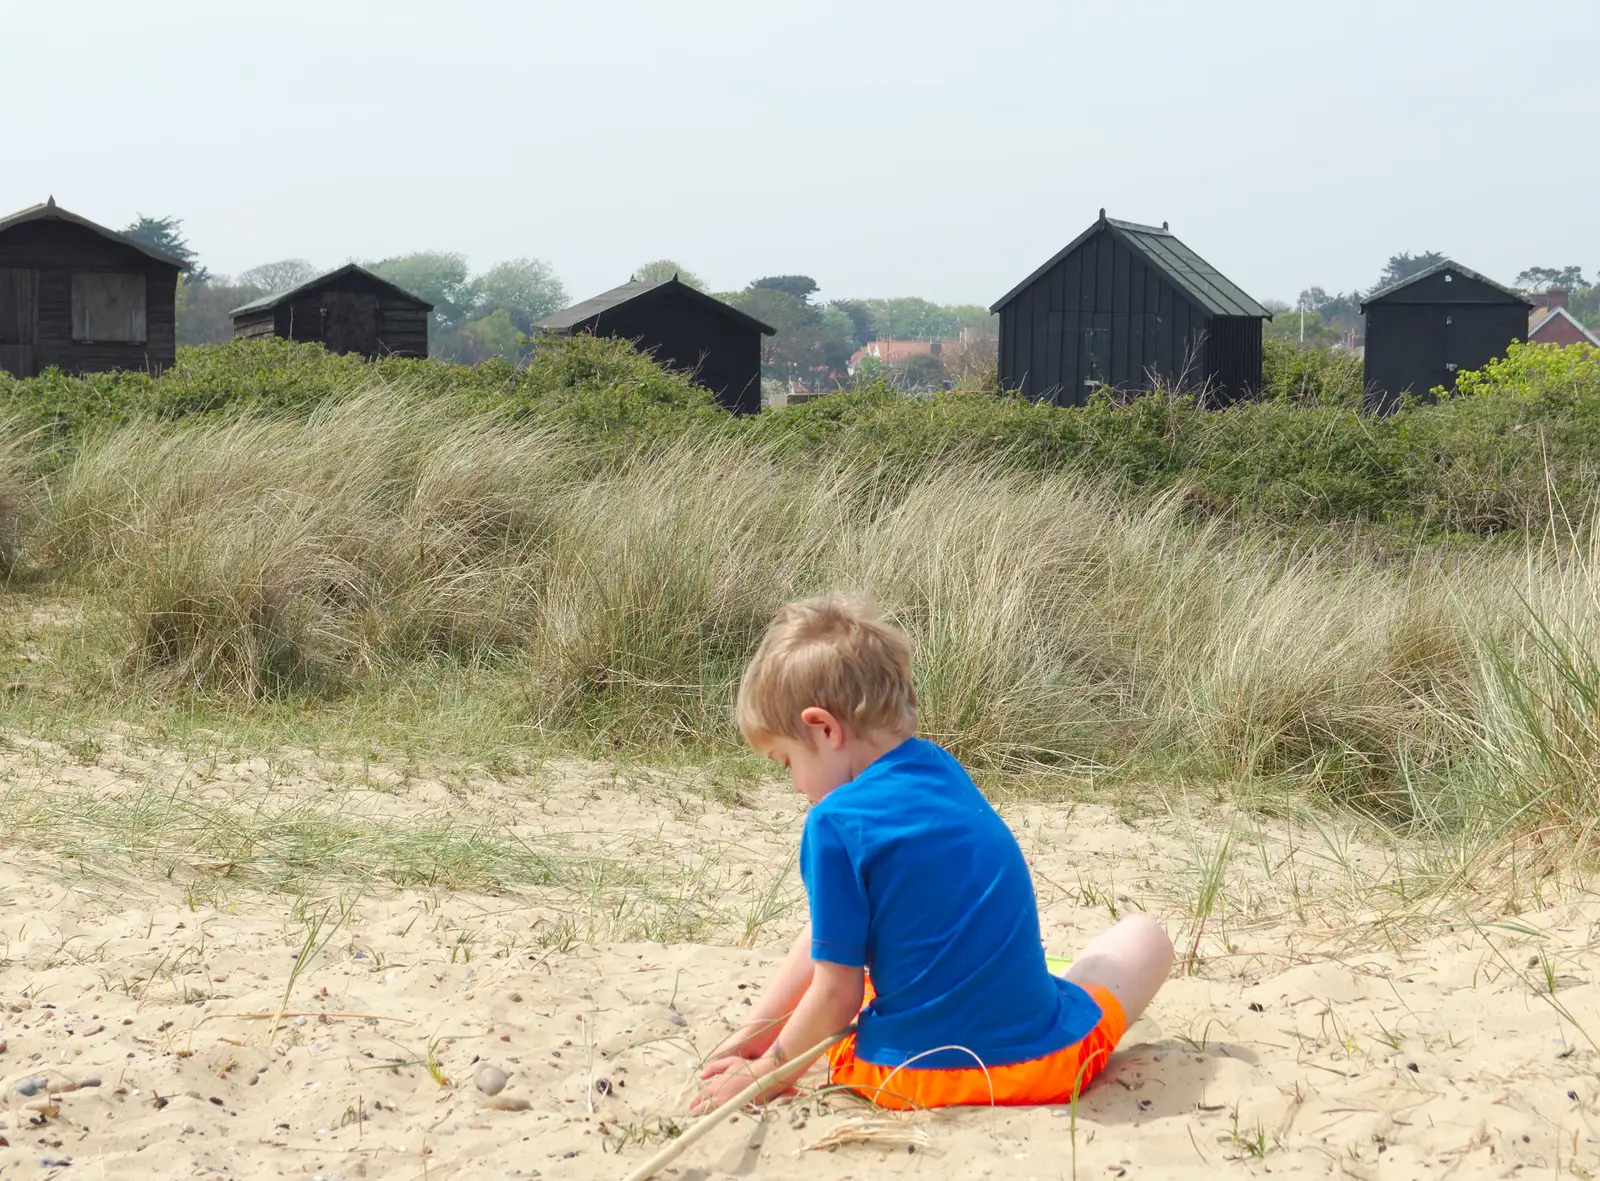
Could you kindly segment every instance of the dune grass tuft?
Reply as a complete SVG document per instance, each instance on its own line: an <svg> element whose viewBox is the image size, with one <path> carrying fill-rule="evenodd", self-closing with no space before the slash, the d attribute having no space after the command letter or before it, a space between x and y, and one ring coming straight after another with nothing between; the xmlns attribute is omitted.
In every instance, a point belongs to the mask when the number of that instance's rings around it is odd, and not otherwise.
<svg viewBox="0 0 1600 1181"><path fill-rule="evenodd" d="M1154 772L1274 785L1353 805L1393 825L1589 826L1600 758L1597 552L1553 543L1367 557L1357 546L1297 548L1275 534L1196 521L1179 493L1129 502L1081 474L996 469L972 461L894 470L858 459L802 465L775 444L715 431L628 450L540 422L378 385L296 415L257 413L129 423L87 436L67 464L32 483L18 477L15 554L50 595L92 604L78 615L78 648L98 653L111 689L266 709L287 700L308 711L491 684L504 732L607 747L732 751L738 744L728 718L734 684L765 622L784 600L836 587L876 596L914 637L924 731L987 774L1039 770L1136 777Z"/></svg>

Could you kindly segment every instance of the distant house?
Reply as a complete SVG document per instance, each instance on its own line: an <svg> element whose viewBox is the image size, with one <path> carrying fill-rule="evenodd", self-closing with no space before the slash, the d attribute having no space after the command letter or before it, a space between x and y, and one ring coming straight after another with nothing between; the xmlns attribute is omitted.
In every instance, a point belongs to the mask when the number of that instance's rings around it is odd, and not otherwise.
<svg viewBox="0 0 1600 1181"><path fill-rule="evenodd" d="M890 368L902 368L915 357L930 356L937 358L947 371L954 374L969 352L976 348L992 356L996 341L995 336L964 328L958 338L922 340L873 340L858 349L848 360L846 370L849 375L855 375L863 362L870 358Z"/></svg>
<svg viewBox="0 0 1600 1181"><path fill-rule="evenodd" d="M1527 340L1532 343L1566 346L1583 343L1600 348L1600 338L1572 315L1566 306L1570 292L1563 289L1553 289L1529 296L1535 305L1529 313Z"/></svg>
<svg viewBox="0 0 1600 1181"><path fill-rule="evenodd" d="M359 355L371 359L386 355L421 358L428 356L428 324L433 305L357 265L350 264L290 289L244 305L232 311L235 338L277 337L296 341L322 343L330 352Z"/></svg>
<svg viewBox="0 0 1600 1181"><path fill-rule="evenodd" d="M1065 405L1082 404L1101 385L1127 390L1147 389L1155 379L1206 387L1218 400L1234 400L1260 390L1262 368L1262 324L1272 314L1173 236L1166 224L1158 228L1108 218L1102 208L1099 219L991 307L1000 319L998 366L1001 386L1033 399Z"/></svg>
<svg viewBox="0 0 1600 1181"><path fill-rule="evenodd" d="M1390 412L1406 392L1426 395L1437 386L1453 390L1458 372L1479 369L1492 359L1505 356L1511 343L1527 337L1530 301L1516 291L1447 259L1410 277L1370 294L1360 307L1367 320L1365 374L1371 407L1380 412Z"/></svg>
<svg viewBox="0 0 1600 1181"><path fill-rule="evenodd" d="M673 278L650 282L632 281L533 323L534 332L555 335L587 334L627 339L665 366L691 373L696 383L710 390L722 406L738 414L756 413L760 408L761 337L775 335L773 328L739 310Z"/></svg>
<svg viewBox="0 0 1600 1181"><path fill-rule="evenodd" d="M184 262L56 206L53 199L0 219L0 370L27 378L52 365L72 374L130 368L158 372L175 360L176 283Z"/></svg>
<svg viewBox="0 0 1600 1181"><path fill-rule="evenodd" d="M945 343L941 340L873 340L857 350L850 358L847 364L847 371L853 374L864 359L871 358L889 366L902 365L913 357L929 355L941 358Z"/></svg>
<svg viewBox="0 0 1600 1181"><path fill-rule="evenodd" d="M959 353L959 344L937 339L933 340L875 340L868 343L854 353L847 363L847 374L854 375L862 362L870 358L890 367L902 367L914 357L927 356L938 358L947 365L954 359L950 354Z"/></svg>

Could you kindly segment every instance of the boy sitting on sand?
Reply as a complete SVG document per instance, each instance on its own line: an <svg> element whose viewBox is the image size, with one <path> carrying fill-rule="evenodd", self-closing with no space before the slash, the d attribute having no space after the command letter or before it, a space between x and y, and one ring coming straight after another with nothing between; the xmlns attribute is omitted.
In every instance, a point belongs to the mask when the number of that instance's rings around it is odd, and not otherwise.
<svg viewBox="0 0 1600 1181"><path fill-rule="evenodd" d="M828 1051L830 1080L888 1108L1067 1103L1099 1072L1129 1024L1141 1014L1169 974L1173 949L1162 927L1145 915L1129 917L1088 944L1062 980L1048 972L1030 873L1014 836L951 754L915 736L917 713L907 638L872 610L850 599L828 598L790 604L772 622L743 678L737 705L737 723L752 747L787 768L796 789L810 801L799 856L811 917L751 1017L706 1063L695 1108L704 1111L726 1102L757 1079L857 1021L857 1030Z"/></svg>

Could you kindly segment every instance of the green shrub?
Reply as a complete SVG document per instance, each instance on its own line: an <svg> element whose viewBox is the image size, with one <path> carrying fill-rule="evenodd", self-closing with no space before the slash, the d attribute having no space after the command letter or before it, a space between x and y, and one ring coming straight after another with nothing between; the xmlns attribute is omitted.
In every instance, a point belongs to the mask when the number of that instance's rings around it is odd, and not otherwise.
<svg viewBox="0 0 1600 1181"><path fill-rule="evenodd" d="M73 378L54 373L23 381L0 376L0 409L19 431L35 428L64 457L96 428L246 411L303 415L372 387L502 415L584 441L589 463L607 465L628 454L694 439L746 441L776 464L808 470L842 464L878 472L871 495L892 498L922 475L959 462L992 472L1072 472L1128 497L1178 496L1190 512L1216 519L1269 522L1294 531L1373 526L1403 537L1417 532L1485 536L1530 529L1574 535L1587 527L1600 468L1600 359L1588 347L1514 346L1509 357L1459 379L1459 392L1434 404L1411 403L1384 419L1361 413L1360 363L1353 358L1269 341L1264 368L1267 397L1223 409L1203 410L1189 397L1161 390L1131 399L1100 394L1083 407L1059 408L1008 397L949 392L921 398L877 382L740 421L720 409L710 393L617 340L582 337L541 342L523 367L498 358L474 367L393 358L371 363L304 344L267 340L181 350L176 366L158 378L132 372Z"/></svg>
<svg viewBox="0 0 1600 1181"><path fill-rule="evenodd" d="M1262 397L1267 400L1338 407L1353 410L1362 410L1364 399L1364 365L1361 359L1349 352L1336 352L1319 348L1301 348L1292 343L1267 335L1263 341Z"/></svg>
<svg viewBox="0 0 1600 1181"><path fill-rule="evenodd" d="M582 336L542 343L523 368L498 358L470 367L433 360L385 358L371 363L357 356L331 354L319 345L269 338L179 349L175 364L158 377L127 371L71 377L51 369L37 378L17 379L0 372L0 408L59 442L69 442L95 427L151 418L162 421L227 411L278 411L302 414L377 384L424 397L459 399L480 409L502 409L566 428L586 437L624 445L725 421L711 394L681 374L660 368L625 341Z"/></svg>
<svg viewBox="0 0 1600 1181"><path fill-rule="evenodd" d="M874 388L742 422L712 410L702 394L627 351L580 342L545 355L532 370L396 364L351 396L311 356L300 410L210 411L87 429L64 462L39 476L27 469L31 438L15 433L7 457L30 510L14 544L53 597L87 600L77 665L117 692L172 700L203 692L224 706L286 695L299 710L488 669L507 726L617 744L734 745L728 710L740 670L767 619L782 601L831 588L863 590L884 603L913 638L923 729L982 770L1072 766L1128 774L1272 779L1317 791L1402 823L1591 823L1596 765L1600 563L1593 548L1527 543L1442 550L1408 539L1406 561L1371 561L1346 540L1349 521L1513 521L1556 493L1578 497L1599 401L1588 355L1518 350L1441 402L1375 421L1338 407L1268 402L1209 412L1167 395L1063 410L983 397L912 398ZM1497 457L1516 478L1477 485L1471 513L1448 482ZM1334 546L1284 545L1279 522L1340 522Z"/></svg>
<svg viewBox="0 0 1600 1181"><path fill-rule="evenodd" d="M1350 358L1298 352L1275 372L1280 396L1206 412L1188 397L1160 391L1127 400L1100 395L1080 408L1056 408L1008 398L947 394L921 400L881 385L841 393L759 418L750 431L781 453L811 461L841 457L873 464L901 479L959 460L991 470L1074 471L1125 495L1179 494L1193 510L1208 516L1288 526L1373 524L1401 531L1488 536L1510 530L1556 528L1563 536L1582 531L1591 516L1600 451L1600 358L1589 347L1513 346L1510 357L1460 379L1461 392L1436 404L1412 404L1382 419L1360 413L1359 365Z"/></svg>
<svg viewBox="0 0 1600 1181"><path fill-rule="evenodd" d="M1600 351L1591 347L1513 344L1506 358L1492 362L1480 371L1459 374L1456 392L1431 406L1413 406L1384 424L1392 436L1391 450L1408 472L1410 517L1425 529L1458 531L1483 536L1516 531L1548 532L1558 539L1585 533L1596 509L1597 482L1600 478Z"/></svg>
<svg viewBox="0 0 1600 1181"><path fill-rule="evenodd" d="M623 449L694 433L714 433L730 424L732 416L718 406L713 395L682 373L660 367L625 341L582 335L539 343L523 368L516 370L502 362L485 364L471 371L479 383L471 397L480 406L497 405L595 443Z"/></svg>

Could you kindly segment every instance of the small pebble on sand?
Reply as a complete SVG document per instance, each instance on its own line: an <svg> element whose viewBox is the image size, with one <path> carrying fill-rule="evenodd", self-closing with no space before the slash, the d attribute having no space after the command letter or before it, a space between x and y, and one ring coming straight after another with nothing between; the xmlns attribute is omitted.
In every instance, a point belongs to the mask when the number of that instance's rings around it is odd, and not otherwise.
<svg viewBox="0 0 1600 1181"><path fill-rule="evenodd" d="M15 1091L24 1096L31 1096L46 1088L48 1080L44 1075L35 1074L15 1084Z"/></svg>
<svg viewBox="0 0 1600 1181"><path fill-rule="evenodd" d="M498 1067L486 1064L478 1069L475 1075L475 1084L480 1091L489 1096L497 1096L507 1086L507 1074Z"/></svg>

